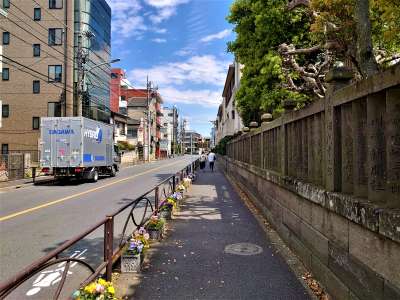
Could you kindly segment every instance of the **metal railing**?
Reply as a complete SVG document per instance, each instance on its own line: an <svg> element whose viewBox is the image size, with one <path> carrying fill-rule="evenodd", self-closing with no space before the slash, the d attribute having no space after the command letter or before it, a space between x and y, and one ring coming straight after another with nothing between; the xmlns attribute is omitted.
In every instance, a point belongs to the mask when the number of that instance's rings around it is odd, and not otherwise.
<svg viewBox="0 0 400 300"><path fill-rule="evenodd" d="M52 299L58 299L64 286L71 263L75 263L81 265L90 271L91 275L84 280L79 287L83 287L101 275L105 277L106 280L111 281L113 265L120 257L126 243L129 238L125 235L129 224L131 221L137 229L145 225L152 215L158 213L159 204L162 197L166 198L175 191L176 184L182 181L184 177L197 168L198 163L197 159L180 171L170 176L148 191L129 203L120 208L116 211L90 227L80 234L72 238L55 249L43 257L35 261L27 267L6 281L0 284L0 299L4 299L25 282L40 272L54 265L65 263L61 278L59 282L55 293ZM60 258L60 254L79 242L104 225L103 247L104 251L103 262L95 269L81 258L68 257ZM114 240L114 218L130 208L130 210L124 225L117 249L114 250L113 242ZM135 217L134 210L139 207L145 209L138 221ZM148 195L154 192L154 206L148 196ZM160 187L163 186L161 190L162 194L160 197ZM150 208L151 214L147 213Z"/></svg>

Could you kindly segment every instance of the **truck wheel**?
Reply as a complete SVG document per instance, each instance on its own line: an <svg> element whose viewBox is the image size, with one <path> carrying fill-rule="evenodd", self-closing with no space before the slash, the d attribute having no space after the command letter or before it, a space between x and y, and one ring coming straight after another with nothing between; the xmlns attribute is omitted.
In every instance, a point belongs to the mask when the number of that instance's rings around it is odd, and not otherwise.
<svg viewBox="0 0 400 300"><path fill-rule="evenodd" d="M114 166L112 166L111 169L110 177L115 177L117 172L116 167Z"/></svg>
<svg viewBox="0 0 400 300"><path fill-rule="evenodd" d="M93 182L97 182L99 177L99 174L97 169L95 169L92 174L93 174L91 180Z"/></svg>

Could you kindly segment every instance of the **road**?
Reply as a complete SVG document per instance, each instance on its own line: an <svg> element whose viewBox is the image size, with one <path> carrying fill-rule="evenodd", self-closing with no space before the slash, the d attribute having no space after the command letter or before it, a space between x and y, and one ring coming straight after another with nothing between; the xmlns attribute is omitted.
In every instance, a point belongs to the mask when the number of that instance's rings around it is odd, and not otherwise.
<svg viewBox="0 0 400 300"><path fill-rule="evenodd" d="M20 270L66 241L102 219L107 215L146 192L166 178L182 169L194 159L190 156L176 158L122 169L115 178L104 178L95 183L80 183L74 182L67 184L54 183L42 185L30 186L19 189L9 190L0 190L0 282L15 274ZM65 255L85 257L86 261L95 266L102 261L102 245L103 227L91 234L80 243L69 250ZM23 295L31 294L31 299L43 299L43 291L46 285L54 285L54 277L50 278L46 284L42 279L33 277L31 281L20 288L17 294L10 298L18 299ZM117 235L121 232L128 212L115 219L115 231ZM71 272L78 273L78 265Z"/></svg>

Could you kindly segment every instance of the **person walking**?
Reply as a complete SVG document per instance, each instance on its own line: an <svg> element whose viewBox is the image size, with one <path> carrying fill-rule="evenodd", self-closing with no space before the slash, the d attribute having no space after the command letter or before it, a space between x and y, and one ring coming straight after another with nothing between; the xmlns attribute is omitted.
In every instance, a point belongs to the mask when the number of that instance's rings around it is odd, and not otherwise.
<svg viewBox="0 0 400 300"><path fill-rule="evenodd" d="M204 171L206 165L207 155L206 157L205 153L201 153L203 154L201 155L199 160L200 162L200 169Z"/></svg>
<svg viewBox="0 0 400 300"><path fill-rule="evenodd" d="M213 172L214 167L214 163L216 159L216 156L214 152L213 154L212 150L208 155L208 160L211 171Z"/></svg>

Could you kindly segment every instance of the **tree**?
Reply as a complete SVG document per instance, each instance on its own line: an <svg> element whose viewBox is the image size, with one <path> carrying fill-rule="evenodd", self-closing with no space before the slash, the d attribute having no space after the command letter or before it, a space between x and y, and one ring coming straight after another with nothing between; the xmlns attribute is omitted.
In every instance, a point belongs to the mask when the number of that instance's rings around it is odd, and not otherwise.
<svg viewBox="0 0 400 300"><path fill-rule="evenodd" d="M400 6L391 0L294 0L290 1L280 0L237 0L232 4L228 21L234 25L234 29L237 34L235 41L228 43L228 50L235 54L237 60L244 65L241 87L236 95L236 103L246 126L253 120L258 121L263 112L278 114L282 111L282 100L290 98L297 101L299 107L316 98L323 98L326 92L325 75L332 65L344 65L352 69L356 79L366 78L384 67L400 60Z"/></svg>

